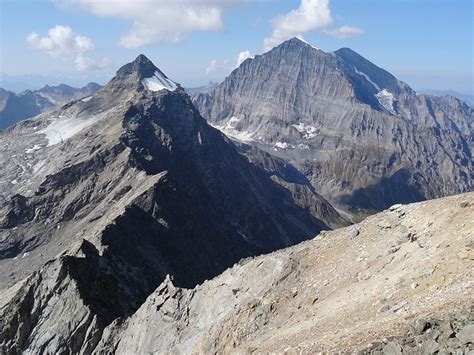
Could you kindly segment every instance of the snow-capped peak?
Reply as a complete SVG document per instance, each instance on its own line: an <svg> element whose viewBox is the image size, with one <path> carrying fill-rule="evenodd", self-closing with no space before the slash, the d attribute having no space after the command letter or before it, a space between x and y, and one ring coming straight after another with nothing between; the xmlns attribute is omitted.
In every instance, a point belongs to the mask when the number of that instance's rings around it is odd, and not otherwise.
<svg viewBox="0 0 474 355"><path fill-rule="evenodd" d="M142 83L146 90L154 91L159 91L165 89L170 91L174 91L178 86L175 82L165 76L164 74L157 70L152 77L142 79Z"/></svg>

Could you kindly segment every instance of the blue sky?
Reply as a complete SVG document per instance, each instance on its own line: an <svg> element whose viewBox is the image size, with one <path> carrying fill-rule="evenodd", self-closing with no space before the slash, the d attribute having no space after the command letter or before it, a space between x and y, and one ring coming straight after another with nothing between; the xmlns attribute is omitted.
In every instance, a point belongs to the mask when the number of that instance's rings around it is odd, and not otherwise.
<svg viewBox="0 0 474 355"><path fill-rule="evenodd" d="M221 81L236 66L239 53L258 54L288 37L299 35L312 44L325 51L332 51L342 47L349 47L417 89L452 89L473 94L473 50L473 0L172 0L1 0L1 35L0 72L7 74L10 80L19 80L18 76L29 74L42 75L30 80L36 85L61 81L77 85L90 81L107 82L121 65L132 60L140 53L145 54L170 77L185 86L198 86L211 81ZM52 35L47 32L60 25Z"/></svg>

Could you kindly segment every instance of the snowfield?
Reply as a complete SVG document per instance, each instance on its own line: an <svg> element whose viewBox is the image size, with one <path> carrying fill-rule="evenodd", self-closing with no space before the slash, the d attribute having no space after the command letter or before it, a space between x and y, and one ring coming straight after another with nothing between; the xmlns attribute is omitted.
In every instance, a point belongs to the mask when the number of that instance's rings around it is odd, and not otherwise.
<svg viewBox="0 0 474 355"><path fill-rule="evenodd" d="M98 121L106 115L103 113L99 115L94 115L90 117L86 118L69 117L67 118L60 118L53 121L45 128L36 132L38 134L45 134L48 141L48 147L61 143L70 138L84 129L92 125Z"/></svg>
<svg viewBox="0 0 474 355"><path fill-rule="evenodd" d="M254 132L243 131L237 130L236 126L242 119L237 117L233 116L223 125L219 125L211 124L211 126L219 130L227 136L235 139L240 141L247 142L253 141Z"/></svg>
<svg viewBox="0 0 474 355"><path fill-rule="evenodd" d="M303 123L301 122L296 125L294 123L293 127L298 130L299 133L303 134L303 138L308 140L313 138L317 136L316 135L317 130L314 126L306 125Z"/></svg>
<svg viewBox="0 0 474 355"><path fill-rule="evenodd" d="M362 76L374 86L377 91L381 91L381 88L365 73L361 71L359 71L354 65L354 69L357 74Z"/></svg>
<svg viewBox="0 0 474 355"><path fill-rule="evenodd" d="M40 145L35 144L32 148L26 149L25 152L26 154L30 154L31 153L42 148Z"/></svg>
<svg viewBox="0 0 474 355"><path fill-rule="evenodd" d="M178 87L176 83L168 78L163 74L158 71L156 71L153 77L143 79L142 83L145 88L146 89L154 92L159 91L165 89L171 91L173 91Z"/></svg>
<svg viewBox="0 0 474 355"><path fill-rule="evenodd" d="M394 95L390 92L385 89L384 89L375 94L375 96L379 102L382 106L393 114L395 115L396 113L393 105L395 100Z"/></svg>

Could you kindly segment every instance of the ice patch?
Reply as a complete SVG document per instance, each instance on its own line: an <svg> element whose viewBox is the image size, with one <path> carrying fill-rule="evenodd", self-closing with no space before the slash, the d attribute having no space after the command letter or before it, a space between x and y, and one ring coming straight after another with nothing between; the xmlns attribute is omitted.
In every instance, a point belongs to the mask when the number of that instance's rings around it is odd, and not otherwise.
<svg viewBox="0 0 474 355"><path fill-rule="evenodd" d="M171 80L158 71L156 71L153 77L143 79L142 83L145 88L145 89L156 92L161 90L166 89L170 91L173 91L178 87L176 83Z"/></svg>
<svg viewBox="0 0 474 355"><path fill-rule="evenodd" d="M237 140L242 141L248 142L253 140L254 132L243 131L239 131L236 127L237 123L242 119L233 116L223 125L217 125L211 124L211 126L219 130L226 135Z"/></svg>
<svg viewBox="0 0 474 355"><path fill-rule="evenodd" d="M311 139L315 137L316 137L317 129L314 127L309 125L305 125L305 124L301 122L298 124L292 126L296 129L302 134L304 139Z"/></svg>
<svg viewBox="0 0 474 355"><path fill-rule="evenodd" d="M361 71L359 71L354 65L354 69L356 73L362 76L368 81L375 87L377 91L381 91L381 88L373 81L371 79L367 74Z"/></svg>
<svg viewBox="0 0 474 355"><path fill-rule="evenodd" d="M15 185L19 182L15 179L11 181L11 184Z"/></svg>
<svg viewBox="0 0 474 355"><path fill-rule="evenodd" d="M59 119L52 122L45 128L35 133L41 134L45 134L48 141L48 146L52 146L56 144L61 143L70 138L84 129L92 125L101 118L95 115L85 119L76 117L66 118Z"/></svg>
<svg viewBox="0 0 474 355"><path fill-rule="evenodd" d="M87 102L92 99L93 96L90 96L86 97L80 100L83 102Z"/></svg>
<svg viewBox="0 0 474 355"><path fill-rule="evenodd" d="M40 145L35 144L33 147L25 150L26 153L29 154L33 152L42 148Z"/></svg>
<svg viewBox="0 0 474 355"><path fill-rule="evenodd" d="M384 89L375 94L375 96L379 102L382 106L393 114L397 114L396 113L393 106L395 100L394 95L385 89Z"/></svg>
<svg viewBox="0 0 474 355"><path fill-rule="evenodd" d="M287 149L292 148L290 149L295 149L295 146L286 142L276 142L273 146L273 150L276 151L278 151L278 149Z"/></svg>

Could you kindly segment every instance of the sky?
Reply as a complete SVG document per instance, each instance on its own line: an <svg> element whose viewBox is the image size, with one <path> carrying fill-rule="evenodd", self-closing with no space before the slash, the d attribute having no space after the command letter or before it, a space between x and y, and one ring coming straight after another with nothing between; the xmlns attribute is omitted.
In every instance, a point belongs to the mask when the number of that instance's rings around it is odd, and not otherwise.
<svg viewBox="0 0 474 355"><path fill-rule="evenodd" d="M342 47L349 47L379 66L387 70L416 89L451 89L470 94L474 94L473 0L0 0L0 69L2 85L30 86L34 88L61 82L77 86L93 81L105 84L119 67L143 53L171 78L185 87L193 87L221 81L244 59L264 52L292 37L299 37L328 53Z"/></svg>

